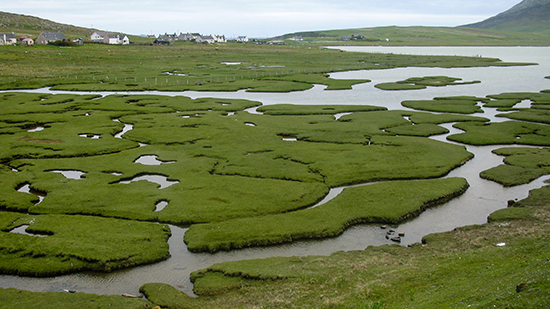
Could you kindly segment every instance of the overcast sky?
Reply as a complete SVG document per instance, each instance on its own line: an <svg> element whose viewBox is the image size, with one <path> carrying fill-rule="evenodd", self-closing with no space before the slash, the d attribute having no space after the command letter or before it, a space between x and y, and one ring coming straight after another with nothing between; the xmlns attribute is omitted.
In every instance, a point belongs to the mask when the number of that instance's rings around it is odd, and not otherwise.
<svg viewBox="0 0 550 309"><path fill-rule="evenodd" d="M193 1L177 0L109 0L13 0L4 2L0 10L20 14L35 16L62 23L138 35L183 32L198 32L202 34L223 34L229 37L244 35L255 38L270 37L295 32L304 31L371 27L395 25L400 26L456 26L480 21L511 8L522 0L327 0L197 0Z"/></svg>

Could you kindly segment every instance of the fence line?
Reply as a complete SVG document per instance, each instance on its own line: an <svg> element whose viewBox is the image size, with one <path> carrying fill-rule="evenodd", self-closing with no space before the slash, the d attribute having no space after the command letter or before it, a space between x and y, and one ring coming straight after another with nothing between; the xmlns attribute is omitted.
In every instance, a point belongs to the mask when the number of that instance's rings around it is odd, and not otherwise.
<svg viewBox="0 0 550 309"><path fill-rule="evenodd" d="M123 77L119 76L111 76L107 75L103 76L91 75L74 75L68 74L53 76L54 75L39 77L33 75L29 76L0 78L5 83L14 83L31 78L44 79L56 79L82 81L93 81L101 83L110 83L129 82L138 83L144 85L160 85L165 86L198 84L211 83L235 82L240 76L240 80L250 79L251 80L267 77L281 77L295 74L324 73L337 72L347 70L353 70L357 68L351 68L343 69L339 68L330 70L308 69L300 69L297 71L292 70L269 72L256 72L252 74L237 74L208 77L191 77L183 78L179 76L146 77L128 76Z"/></svg>

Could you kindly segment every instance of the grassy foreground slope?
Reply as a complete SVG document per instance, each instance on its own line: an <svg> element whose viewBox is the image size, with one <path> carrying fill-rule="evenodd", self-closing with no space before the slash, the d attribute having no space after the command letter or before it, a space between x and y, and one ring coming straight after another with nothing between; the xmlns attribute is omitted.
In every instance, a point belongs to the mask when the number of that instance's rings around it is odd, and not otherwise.
<svg viewBox="0 0 550 309"><path fill-rule="evenodd" d="M0 308L35 308L38 303L44 308L53 303L56 308L150 308L156 305L166 308L351 308L444 308L457 307L480 308L544 308L550 300L550 273L547 268L550 255L550 185L540 189L532 190L528 198L490 215L488 224L463 227L448 232L426 236L423 244L417 244L409 248L398 246L369 247L362 251L339 252L329 256L274 258L217 264L192 274L198 298L192 298L170 286L160 283L145 284L141 289L149 301L124 298L120 296L100 296L81 293L37 293L8 289L0 289Z"/></svg>
<svg viewBox="0 0 550 309"><path fill-rule="evenodd" d="M244 261L217 264L192 275L199 298L193 299L165 285L159 284L147 284L141 288L152 302L172 308L239 308L442 308L462 307L475 308L501 307L508 308L543 308L550 300L550 274L548 270L550 225L547 220L550 215L550 186L532 191L529 198L516 205L521 207L507 208L493 213L489 218L490 224L462 227L449 232L426 236L422 244L417 244L409 248L394 246L370 247L363 251L339 252L329 256L313 256Z"/></svg>

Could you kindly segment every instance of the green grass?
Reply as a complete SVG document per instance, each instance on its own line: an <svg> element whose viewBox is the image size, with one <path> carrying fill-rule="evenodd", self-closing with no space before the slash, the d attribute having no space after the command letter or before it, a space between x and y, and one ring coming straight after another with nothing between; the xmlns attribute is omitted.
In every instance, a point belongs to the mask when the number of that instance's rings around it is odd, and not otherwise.
<svg viewBox="0 0 550 309"><path fill-rule="evenodd" d="M78 293L43 292L43 293L18 290L12 288L6 289L0 288L0 308L4 309L11 308L34 308L55 309L60 307L70 309L95 308L126 308L130 309L151 308L156 306L147 300L139 299L126 298L114 295L109 296L105 295L99 295Z"/></svg>
<svg viewBox="0 0 550 309"><path fill-rule="evenodd" d="M247 219L239 219L222 222L215 222L208 224L194 225L185 233L185 240L191 252L229 250L246 247L279 244L304 239L308 239L332 237L339 235L350 226L363 223L382 223L397 224L418 215L427 208L443 203L463 193L468 186L466 179L456 178L449 178L442 180L407 181L392 181L345 189L339 196L323 205L314 208L283 214Z"/></svg>
<svg viewBox="0 0 550 309"><path fill-rule="evenodd" d="M334 236L355 222L399 222L417 214L423 209L464 189L465 180L410 180L441 177L473 157L464 147L424 138L447 131L437 124L454 122L467 132L449 138L469 144L509 144L548 145L550 132L544 121L548 105L548 92L502 94L481 98L464 96L439 98L420 104L419 108L435 108L444 114L410 111L389 111L371 107L286 105L265 107L265 115L249 114L244 109L261 106L259 102L210 98L193 100L187 97L66 95L3 93L0 98L0 209L15 212L0 212L2 273L41 276L90 270L107 271L154 262L167 257L167 227L146 221L192 225L188 237L208 226L201 236L204 250L269 244L296 239ZM548 278L542 263L548 257L547 191L533 191L529 199L494 214L489 225L461 228L451 232L425 237L427 245L408 248L388 246L353 252L340 252L328 257L281 258L216 265L193 275L196 292L202 296L192 299L163 284L144 285L143 290L155 304L171 307L290 307L375 308L488 306L536 307L547 302ZM6 64L0 75L1 88L54 86L69 89L116 89L293 91L319 83L345 89L359 81L335 81L323 74L333 71L414 66L464 67L514 64L484 58L422 57L349 53L294 46L199 46L184 44L166 48L146 46L112 47L108 46L13 48L3 50L0 57ZM103 306L151 306L143 301L122 305L109 297L21 292L1 289L3 304L22 306L21 297L33 304L46 300L61 305L70 301L86 307L89 299ZM495 177L508 178L546 172L546 152L518 152L506 158L506 164L524 169L499 171ZM513 109L513 101L532 100L532 109L516 110L510 115L529 122L488 123L486 118L454 113L476 112L478 102ZM333 187L390 179L391 182L347 190L342 196L322 206L307 211ZM154 173L179 182L161 190L157 184L142 181L125 184L119 182ZM155 155L166 164L150 166L133 162L142 155ZM27 231L50 235L39 237L7 233L12 227L29 224ZM81 179L69 179L50 171L60 169L86 172ZM40 204L36 195L16 191L23 183L47 196ZM129 123L134 127L120 139L113 136ZM375 200L378 208L363 212L361 208ZM165 209L155 213L156 202L168 201ZM235 234L211 231L219 226ZM166 72L178 71L188 76L170 76ZM223 65L223 61L242 62L236 66ZM333 114L351 112L336 121ZM45 127L42 131L28 132L33 127ZM389 211L388 204L398 208L398 212ZM254 240L250 231L260 231ZM472 282L482 283L473 290ZM505 241L505 248L494 246Z"/></svg>
<svg viewBox="0 0 550 309"><path fill-rule="evenodd" d="M550 173L550 154L548 148L499 148L492 152L498 155L505 156L504 162L506 163L481 172L479 177L486 179L491 180L506 186L513 186L528 183L542 176Z"/></svg>
<svg viewBox="0 0 550 309"><path fill-rule="evenodd" d="M198 298L190 298L168 286L160 284L144 285L141 290L158 304L171 304L170 308L232 308L241 306L245 308L261 307L268 308L438 308L462 307L483 308L491 307L534 308L544 307L549 302L550 279L547 272L548 242L550 230L548 223L550 185L530 192L530 197L516 204L522 208L513 207L501 210L491 215L489 224L462 227L449 232L429 235L422 242L409 248L396 246L369 247L362 251L338 252L328 256L280 257L220 263L193 273L192 278Z"/></svg>
<svg viewBox="0 0 550 309"><path fill-rule="evenodd" d="M375 85L375 87L384 90L409 90L424 89L430 86L433 87L442 87L452 85L462 85L469 84L480 83L480 81L463 82L458 82L460 78L449 77L443 76L428 76L424 77L417 77L409 78L405 80L392 83L383 83Z"/></svg>
<svg viewBox="0 0 550 309"><path fill-rule="evenodd" d="M249 91L274 92L300 91L311 88L313 84L326 84L328 89L349 89L354 84L367 82L369 80L335 80L326 77L326 73L342 71L417 66L442 67L496 66L516 64L502 62L498 59L465 57L395 55L356 53L345 53L334 50L304 46L275 46L232 44L221 45L179 44L172 46L153 46L141 45L119 46L93 44L68 48L51 46L17 47L3 49L0 59L4 64L0 77L0 89L22 89L48 87L61 90L102 91L138 91L151 90L174 91L194 90L199 91L236 91L242 89ZM226 66L226 61L240 64ZM166 72L181 74L172 76Z"/></svg>
<svg viewBox="0 0 550 309"><path fill-rule="evenodd" d="M462 27L427 27L417 26L409 27L389 26L387 27L361 28L313 31L287 34L281 37L287 39L296 35L302 36L304 40L301 44L322 45L373 45L377 46L381 45L386 46L519 46L546 46L550 44L549 35L483 29ZM341 39L342 36L350 36L355 34L364 35L365 39L346 41ZM291 45L291 41L287 41Z"/></svg>
<svg viewBox="0 0 550 309"><path fill-rule="evenodd" d="M340 113L365 112L387 110L387 108L383 107L363 105L303 105L281 104L272 105L262 106L256 110L266 115L334 115Z"/></svg>
<svg viewBox="0 0 550 309"><path fill-rule="evenodd" d="M472 157L464 148L422 138L393 135L425 136L445 132L437 123L460 121L485 121L481 118L457 115L441 115L404 111L384 111L377 107L323 106L312 107L294 106L266 107L266 112L280 115L258 115L241 112L246 108L258 106L258 102L209 98L192 100L182 97L112 95L107 97L6 93L1 96L0 120L6 133L0 135L2 153L0 159L6 165L0 170L1 192L0 207L13 211L27 211L43 214L79 214L171 223L185 225L281 213L304 208L322 199L331 187L379 180L439 177ZM143 175L162 175L178 183L160 190L157 184L143 181L124 184L119 182ZM147 166L133 162L142 155L157 155L160 160L174 162L157 166ZM42 203L34 205L38 200L34 195L15 191L22 184L29 184L34 190L48 194ZM81 179L68 179L57 173L49 172L56 169L85 171ZM133 124L133 130L125 133L123 139L113 137L125 124ZM155 213L155 204L161 200L170 202L164 210ZM359 111L336 120L332 114L344 111ZM28 133L27 129L39 125L45 128L41 131ZM283 141L284 136L297 137L297 142ZM96 139L80 136L99 135ZM138 147L138 142L148 146ZM403 116L410 117L414 124Z"/></svg>
<svg viewBox="0 0 550 309"><path fill-rule="evenodd" d="M510 119L533 122L537 123L550 124L550 104L543 106L547 109L528 109L507 113L500 116L508 118Z"/></svg>
<svg viewBox="0 0 550 309"><path fill-rule="evenodd" d="M450 140L473 145L496 145L500 144L507 145L514 144L523 145L550 146L550 130L548 126L539 124L513 121L505 121L507 122L485 124L475 123L458 123L453 126L467 132L456 134L446 137Z"/></svg>
<svg viewBox="0 0 550 309"><path fill-rule="evenodd" d="M324 90L341 90L352 89L352 86L356 84L371 82L368 79L358 80L332 79L328 78L328 74L294 74L294 75L282 77L275 77L263 78L266 80L280 81L279 80L296 82L310 84L310 85L317 84L322 84L327 86Z"/></svg>
<svg viewBox="0 0 550 309"><path fill-rule="evenodd" d="M437 112L457 113L464 114L470 114L479 113L483 112L480 106L478 106L478 98L457 98L451 97L449 98L436 98L432 100L414 100L416 101L408 100L404 101L401 103L403 106L418 110Z"/></svg>
<svg viewBox="0 0 550 309"><path fill-rule="evenodd" d="M548 224L550 185L530 192L528 198L490 215L488 224L457 228L453 231L430 235L424 238L424 244L410 247L391 246L371 247L358 251L338 252L328 256L280 257L220 263L191 274L198 297L192 298L168 285L160 283L144 284L139 290L147 296L148 301L124 298L120 296L102 296L79 293L39 293L8 289L0 289L2 307L35 308L38 303L45 308L52 304L69 308L94 308L101 307L148 308L157 305L167 308L301 308L305 307L328 308L422 308L469 306L475 308L500 307L527 308L542 308L549 302L550 279L547 272L548 242L550 231Z"/></svg>
<svg viewBox="0 0 550 309"><path fill-rule="evenodd" d="M24 276L51 276L88 270L108 272L118 269L156 262L169 257L168 246L166 242L171 233L167 226L150 223L92 217L49 215L28 215L5 212L0 212L0 257L0 273ZM8 231L23 225L29 225L25 230L30 233L48 236L42 237L12 233Z"/></svg>

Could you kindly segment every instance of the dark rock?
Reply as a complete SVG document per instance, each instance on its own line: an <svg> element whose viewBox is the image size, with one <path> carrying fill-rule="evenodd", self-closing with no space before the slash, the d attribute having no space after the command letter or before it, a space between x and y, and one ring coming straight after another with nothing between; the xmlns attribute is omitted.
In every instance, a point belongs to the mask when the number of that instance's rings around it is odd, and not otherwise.
<svg viewBox="0 0 550 309"><path fill-rule="evenodd" d="M401 237L395 236L397 237L392 237L391 240L395 242L401 242Z"/></svg>
<svg viewBox="0 0 550 309"><path fill-rule="evenodd" d="M528 285L528 283L523 282L521 283L516 286L516 292L519 293L527 289Z"/></svg>

